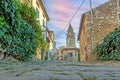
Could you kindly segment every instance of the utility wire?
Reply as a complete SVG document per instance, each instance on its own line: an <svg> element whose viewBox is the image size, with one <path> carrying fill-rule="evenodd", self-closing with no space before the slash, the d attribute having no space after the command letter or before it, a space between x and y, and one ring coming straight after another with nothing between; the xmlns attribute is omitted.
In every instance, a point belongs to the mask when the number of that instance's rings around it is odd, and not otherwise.
<svg viewBox="0 0 120 80"><path fill-rule="evenodd" d="M68 23L61 31L55 38L56 40L67 27L71 22L75 16L78 12L79 10L82 6L85 1L85 0L82 1L82 2L74 14L71 18Z"/></svg>

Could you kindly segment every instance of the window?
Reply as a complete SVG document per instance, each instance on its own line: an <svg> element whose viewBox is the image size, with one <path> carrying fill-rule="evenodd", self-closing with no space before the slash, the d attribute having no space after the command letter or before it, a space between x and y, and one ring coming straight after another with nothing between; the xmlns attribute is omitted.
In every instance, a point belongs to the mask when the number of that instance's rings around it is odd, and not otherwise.
<svg viewBox="0 0 120 80"><path fill-rule="evenodd" d="M120 13L118 13L118 24L120 24Z"/></svg>
<svg viewBox="0 0 120 80"><path fill-rule="evenodd" d="M69 54L70 54L70 57L74 56L73 55L71 51Z"/></svg>
<svg viewBox="0 0 120 80"><path fill-rule="evenodd" d="M36 9L36 15L38 19L39 17L39 11L37 7Z"/></svg>
<svg viewBox="0 0 120 80"><path fill-rule="evenodd" d="M44 20L43 21L43 27L46 27L46 24Z"/></svg>
<svg viewBox="0 0 120 80"><path fill-rule="evenodd" d="M45 32L44 34L43 32L43 37L46 38Z"/></svg>
<svg viewBox="0 0 120 80"><path fill-rule="evenodd" d="M120 0L117 1L118 8L120 8Z"/></svg>

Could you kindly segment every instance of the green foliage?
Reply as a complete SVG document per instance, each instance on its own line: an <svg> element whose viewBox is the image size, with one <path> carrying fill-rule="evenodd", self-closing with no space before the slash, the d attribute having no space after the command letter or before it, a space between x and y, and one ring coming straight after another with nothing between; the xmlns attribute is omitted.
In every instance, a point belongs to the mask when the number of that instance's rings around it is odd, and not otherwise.
<svg viewBox="0 0 120 80"><path fill-rule="evenodd" d="M23 60L28 60L31 56L31 55L35 53L36 46L36 42L35 31L32 27L26 20L22 19L20 12L20 10L16 4L11 0L0 0L0 44L2 48L11 53L17 55L21 56Z"/></svg>
<svg viewBox="0 0 120 80"><path fill-rule="evenodd" d="M101 60L120 60L120 26L117 28L116 28L114 32L112 32L106 36L101 44L96 47L96 52L98 56L98 59Z"/></svg>
<svg viewBox="0 0 120 80"><path fill-rule="evenodd" d="M4 17L5 16L0 16L0 25L2 26L6 25L6 23Z"/></svg>
<svg viewBox="0 0 120 80"><path fill-rule="evenodd" d="M32 26L36 33L36 43L37 41L36 45L37 43L37 48L41 48L46 49L48 46L48 44L45 40L42 34L43 31L42 30L37 20L37 16L36 12L33 7L29 7L28 5L28 1L26 0L26 2L24 4L22 3L18 0L14 0L15 2L19 7L18 7L20 11L20 13L22 16L22 18L32 25Z"/></svg>

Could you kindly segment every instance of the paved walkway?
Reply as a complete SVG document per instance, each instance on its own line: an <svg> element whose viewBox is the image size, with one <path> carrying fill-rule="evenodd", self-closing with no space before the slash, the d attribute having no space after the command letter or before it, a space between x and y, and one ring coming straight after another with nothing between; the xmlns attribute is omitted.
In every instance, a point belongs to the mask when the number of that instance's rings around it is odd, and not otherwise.
<svg viewBox="0 0 120 80"><path fill-rule="evenodd" d="M0 80L120 80L120 62L108 62L92 63L82 63L76 62L78 63L73 62L57 61L48 61L46 62L34 62L26 63L28 62L22 63L10 62L4 63L6 62L0 62Z"/></svg>

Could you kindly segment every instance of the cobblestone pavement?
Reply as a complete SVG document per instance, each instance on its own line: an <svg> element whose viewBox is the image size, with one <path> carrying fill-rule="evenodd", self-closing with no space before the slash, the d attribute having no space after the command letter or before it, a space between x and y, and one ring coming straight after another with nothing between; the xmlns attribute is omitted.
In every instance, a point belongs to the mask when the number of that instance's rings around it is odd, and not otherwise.
<svg viewBox="0 0 120 80"><path fill-rule="evenodd" d="M104 62L88 63L73 62L61 61L54 61L38 62L23 62L25 63L17 62L4 62L0 61L0 80L120 80L120 62Z"/></svg>

